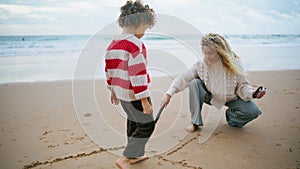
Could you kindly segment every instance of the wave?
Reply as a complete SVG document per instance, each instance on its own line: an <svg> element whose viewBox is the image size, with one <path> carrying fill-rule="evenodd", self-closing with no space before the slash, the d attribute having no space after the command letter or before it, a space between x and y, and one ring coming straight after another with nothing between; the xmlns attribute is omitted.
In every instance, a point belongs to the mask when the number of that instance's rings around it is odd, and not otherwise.
<svg viewBox="0 0 300 169"><path fill-rule="evenodd" d="M50 55L60 53L80 52L83 47L88 40L92 36L88 35L53 35L33 36L27 35L29 36L0 36L0 56L10 56L31 55L48 54ZM224 34L224 37L228 40L231 45L241 46L254 45L293 45L300 46L300 34L234 34ZM155 44L155 46L165 48L172 48L174 44L173 42L177 40L176 38L194 41L200 41L200 35L176 35L172 36L166 35L167 36L151 33L149 33L144 36L142 40L147 44ZM109 43L112 37L107 35L100 35L102 39Z"/></svg>

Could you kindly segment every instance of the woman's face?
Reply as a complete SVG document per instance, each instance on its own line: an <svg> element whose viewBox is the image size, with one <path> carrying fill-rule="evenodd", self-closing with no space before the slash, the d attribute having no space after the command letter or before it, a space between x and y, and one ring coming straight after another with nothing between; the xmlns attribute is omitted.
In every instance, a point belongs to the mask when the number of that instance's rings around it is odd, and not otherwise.
<svg viewBox="0 0 300 169"><path fill-rule="evenodd" d="M205 56L205 58L208 63L209 64L210 64L218 62L220 58L217 52L213 47L205 46L203 48L203 52Z"/></svg>

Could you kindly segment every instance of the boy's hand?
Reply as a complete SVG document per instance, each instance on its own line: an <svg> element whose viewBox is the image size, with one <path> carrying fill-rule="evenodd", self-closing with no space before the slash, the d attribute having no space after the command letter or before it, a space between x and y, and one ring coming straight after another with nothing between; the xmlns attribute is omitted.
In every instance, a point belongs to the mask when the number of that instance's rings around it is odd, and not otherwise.
<svg viewBox="0 0 300 169"><path fill-rule="evenodd" d="M111 103L115 105L118 105L119 103L119 99L117 99L117 98L114 91L111 91Z"/></svg>
<svg viewBox="0 0 300 169"><path fill-rule="evenodd" d="M141 99L143 110L144 113L147 114L152 114L153 112L152 106L147 99L148 98L145 98Z"/></svg>
<svg viewBox="0 0 300 169"><path fill-rule="evenodd" d="M172 97L168 94L167 93L164 99L161 103L161 107L164 106L166 107L169 103L171 98Z"/></svg>

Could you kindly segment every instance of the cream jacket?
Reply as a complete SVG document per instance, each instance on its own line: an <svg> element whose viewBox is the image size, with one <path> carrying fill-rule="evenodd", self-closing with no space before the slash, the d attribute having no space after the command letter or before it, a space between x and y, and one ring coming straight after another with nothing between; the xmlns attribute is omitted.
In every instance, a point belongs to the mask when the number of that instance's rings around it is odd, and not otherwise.
<svg viewBox="0 0 300 169"><path fill-rule="evenodd" d="M223 99L218 99L212 92L212 97L211 104L218 108L221 108L225 103L236 99L239 97L245 101L247 101L253 98L252 93L254 92L254 88L250 85L249 81L246 79L245 75L237 75L233 74L225 69L224 70L225 82L223 82L227 84L220 84L222 89L223 87L226 94L224 101L221 100ZM175 79L169 88L167 92L170 96L173 96L173 94L183 90L187 87L188 87L191 81L196 78L200 78L204 83L208 91L210 92L214 89L211 88L212 78L215 78L209 76L213 73L208 72L211 71L210 66L206 64L206 62L199 61L192 66L192 67L181 74Z"/></svg>

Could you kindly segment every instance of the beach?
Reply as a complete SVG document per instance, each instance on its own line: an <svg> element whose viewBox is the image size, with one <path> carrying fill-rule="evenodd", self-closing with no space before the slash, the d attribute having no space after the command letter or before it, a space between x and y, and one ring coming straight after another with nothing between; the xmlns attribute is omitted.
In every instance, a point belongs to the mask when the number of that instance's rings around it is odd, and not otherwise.
<svg viewBox="0 0 300 169"><path fill-rule="evenodd" d="M191 133L186 133L185 128L189 121L188 88L181 94L175 95L170 104L163 113L161 118L157 124L153 138L158 142L152 142L153 146L162 147L169 144L167 139L160 139L160 133L174 128L179 137L172 137L172 133L165 132L164 136L170 134L170 139L175 140L176 144L163 153L149 152L153 155L147 161L132 165L133 169L163 168L168 169L193 168L214 169L218 168L227 169L248 169L252 168L261 169L300 169L300 69L296 70L248 71L247 76L250 82L257 86L262 85L267 87L267 93L265 97L259 100L255 100L263 114L242 128L233 128L226 123L225 114L217 128L213 133L209 140L202 144L197 140L201 134L201 130ZM100 108L99 112L84 112L81 117L79 110L76 104L76 97L86 97L74 94L74 82L67 80L44 82L32 82L4 83L0 85L0 153L0 168L10 169L21 168L53 168L88 169L95 168L112 169L117 168L114 163L118 157L117 153L122 151L125 145L110 146L97 144L97 138L92 137L90 131L83 126L93 126L82 120L88 119L92 122L97 122L94 117L100 114L115 127L106 129L103 133L125 133L125 119L120 116L115 117L116 107L109 104L109 92L105 87L105 79L97 79L94 84L96 101ZM163 93L171 83L172 79L161 76L152 78L151 88L154 89L152 96L155 111L159 104L162 99ZM178 119L177 114L181 114L178 125L173 125L172 119ZM108 135L102 135L113 143L116 139ZM148 147L147 150L152 150L156 147ZM84 87L85 81L79 83ZM119 139L125 139L121 134ZM203 110L209 110L208 106Z"/></svg>
<svg viewBox="0 0 300 169"><path fill-rule="evenodd" d="M140 138L147 133L143 127L134 139L136 144L148 141L144 148L135 148L148 157L129 160L130 165L130 169L300 169L300 10L300 1L278 1L264 0L258 4L254 1L200 1L195 0L175 1L159 1L149 0L145 3L138 1L63 1L52 0L42 1L3 0L0 5L0 169L118 169L122 163L120 159L125 151L131 130L139 125L129 123L128 112L124 104L112 104L116 100L106 84L119 82L114 91L119 99L135 98L126 96L127 89L133 89L137 97L147 95L149 90L155 126L150 138ZM214 96L205 95L205 101L211 99L212 105L208 104L201 105L202 126L192 126L190 114L199 108L193 96L199 85L190 91L189 88L174 94L167 106L162 104L170 86L186 86L190 70L200 62L206 62L194 76L201 77L207 88ZM253 98L245 111L235 106L245 107L239 97L252 98L248 90L238 90L244 80L244 74L254 89L266 89L266 96L264 91L253 92ZM232 127L232 121L247 121L248 118L252 120L242 127ZM244 112L255 112L259 115L254 119L249 114L237 119ZM179 83L175 80L182 72L186 75ZM232 114L231 126L227 123L228 113ZM232 110L228 111L225 105L229 105ZM234 73L243 77L232 77ZM260 111L253 106L254 101ZM231 88L238 82L238 86Z"/></svg>

